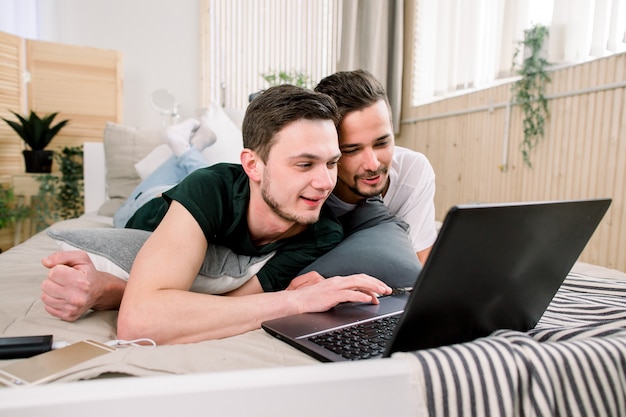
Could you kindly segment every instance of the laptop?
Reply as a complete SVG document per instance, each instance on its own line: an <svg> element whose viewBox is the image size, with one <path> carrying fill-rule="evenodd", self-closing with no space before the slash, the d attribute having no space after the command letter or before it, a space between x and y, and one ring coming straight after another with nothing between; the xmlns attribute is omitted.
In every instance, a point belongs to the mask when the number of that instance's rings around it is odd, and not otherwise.
<svg viewBox="0 0 626 417"><path fill-rule="evenodd" d="M411 289L380 297L380 304L358 303L341 304L326 312L300 314L263 322L261 327L272 335L321 361L329 362L388 357L394 352L418 350L471 341L500 329L527 331L536 325L608 209L612 199L469 205L453 206L447 214L429 257ZM377 329L378 322L392 322L391 329ZM359 341L362 336L368 340Z"/></svg>

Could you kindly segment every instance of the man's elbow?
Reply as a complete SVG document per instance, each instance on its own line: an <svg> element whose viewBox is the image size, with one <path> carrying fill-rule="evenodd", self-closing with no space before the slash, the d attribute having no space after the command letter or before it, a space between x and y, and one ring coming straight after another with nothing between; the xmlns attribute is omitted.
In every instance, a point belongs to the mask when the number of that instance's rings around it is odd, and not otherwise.
<svg viewBox="0 0 626 417"><path fill-rule="evenodd" d="M150 330L151 326L148 325L146 318L143 317L141 313L121 308L118 316L117 327L117 339L129 341L144 338L148 338L156 341L154 336Z"/></svg>

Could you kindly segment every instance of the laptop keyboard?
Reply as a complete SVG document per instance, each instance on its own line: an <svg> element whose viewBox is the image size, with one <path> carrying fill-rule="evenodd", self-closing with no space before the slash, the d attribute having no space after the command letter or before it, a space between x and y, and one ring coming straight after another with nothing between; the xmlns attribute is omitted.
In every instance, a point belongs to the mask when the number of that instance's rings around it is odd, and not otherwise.
<svg viewBox="0 0 626 417"><path fill-rule="evenodd" d="M368 359L382 356L395 327L400 318L400 315L384 317L375 320L346 327L322 334L310 337L309 340L349 360L353 360Z"/></svg>

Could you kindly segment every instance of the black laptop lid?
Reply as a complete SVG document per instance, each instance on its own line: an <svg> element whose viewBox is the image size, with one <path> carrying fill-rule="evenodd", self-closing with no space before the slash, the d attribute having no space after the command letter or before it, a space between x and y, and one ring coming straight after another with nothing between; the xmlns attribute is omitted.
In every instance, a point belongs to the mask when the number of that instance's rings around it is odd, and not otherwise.
<svg viewBox="0 0 626 417"><path fill-rule="evenodd" d="M445 219L438 239L421 273L386 355L399 351L415 350L469 341L489 334L498 329L526 331L535 326L587 243L611 203L610 199L469 206L458 206L451 209Z"/></svg>

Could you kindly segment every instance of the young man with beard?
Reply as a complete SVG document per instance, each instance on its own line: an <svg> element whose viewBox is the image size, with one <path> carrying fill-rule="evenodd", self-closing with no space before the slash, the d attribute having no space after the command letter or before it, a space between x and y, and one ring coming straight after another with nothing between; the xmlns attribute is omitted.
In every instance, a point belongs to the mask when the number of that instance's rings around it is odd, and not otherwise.
<svg viewBox="0 0 626 417"><path fill-rule="evenodd" d="M331 96L338 106L341 116L339 131L340 150L342 154L338 168L338 181L328 203L339 216L354 209L357 204L370 197L380 196L391 214L407 223L410 240L420 262L425 263L436 237L435 214L434 209L435 175L431 165L423 154L395 145L390 106L384 88L369 72L357 70L336 73L324 78L314 90Z"/></svg>
<svg viewBox="0 0 626 417"><path fill-rule="evenodd" d="M364 273L379 278L392 287L413 287L437 236L434 209L435 175L426 157L421 153L395 146L390 106L384 88L370 73L363 70L336 72L321 81L314 90L331 96L338 106L341 116L338 132L342 156L338 163L338 183L326 203L343 223L345 239L335 248L301 271L302 275L292 281L291 286L295 288L313 284L320 278L306 273L314 270L324 277L357 273Z"/></svg>
<svg viewBox="0 0 626 417"><path fill-rule="evenodd" d="M134 260L128 283L107 273L96 271L85 252L57 252L42 261L50 269L47 280L42 284L42 299L48 313L66 320L75 320L89 309L120 309L118 320L118 339L152 338L158 343L187 343L230 336L259 328L262 321L302 312L324 311L341 302L377 302L377 295L390 293L390 288L377 279L363 275L321 280L315 284L283 292L300 269L336 245L342 237L340 225L321 208L335 186L337 162L340 156L336 127L338 120L337 108L328 96L292 86L280 86L268 89L251 103L246 113L243 129L244 149L241 155L241 165L222 164L194 171L178 185L139 209L127 226L153 231ZM196 293L189 291L204 260L209 244L222 245L241 255L275 253L256 275L226 296Z"/></svg>

